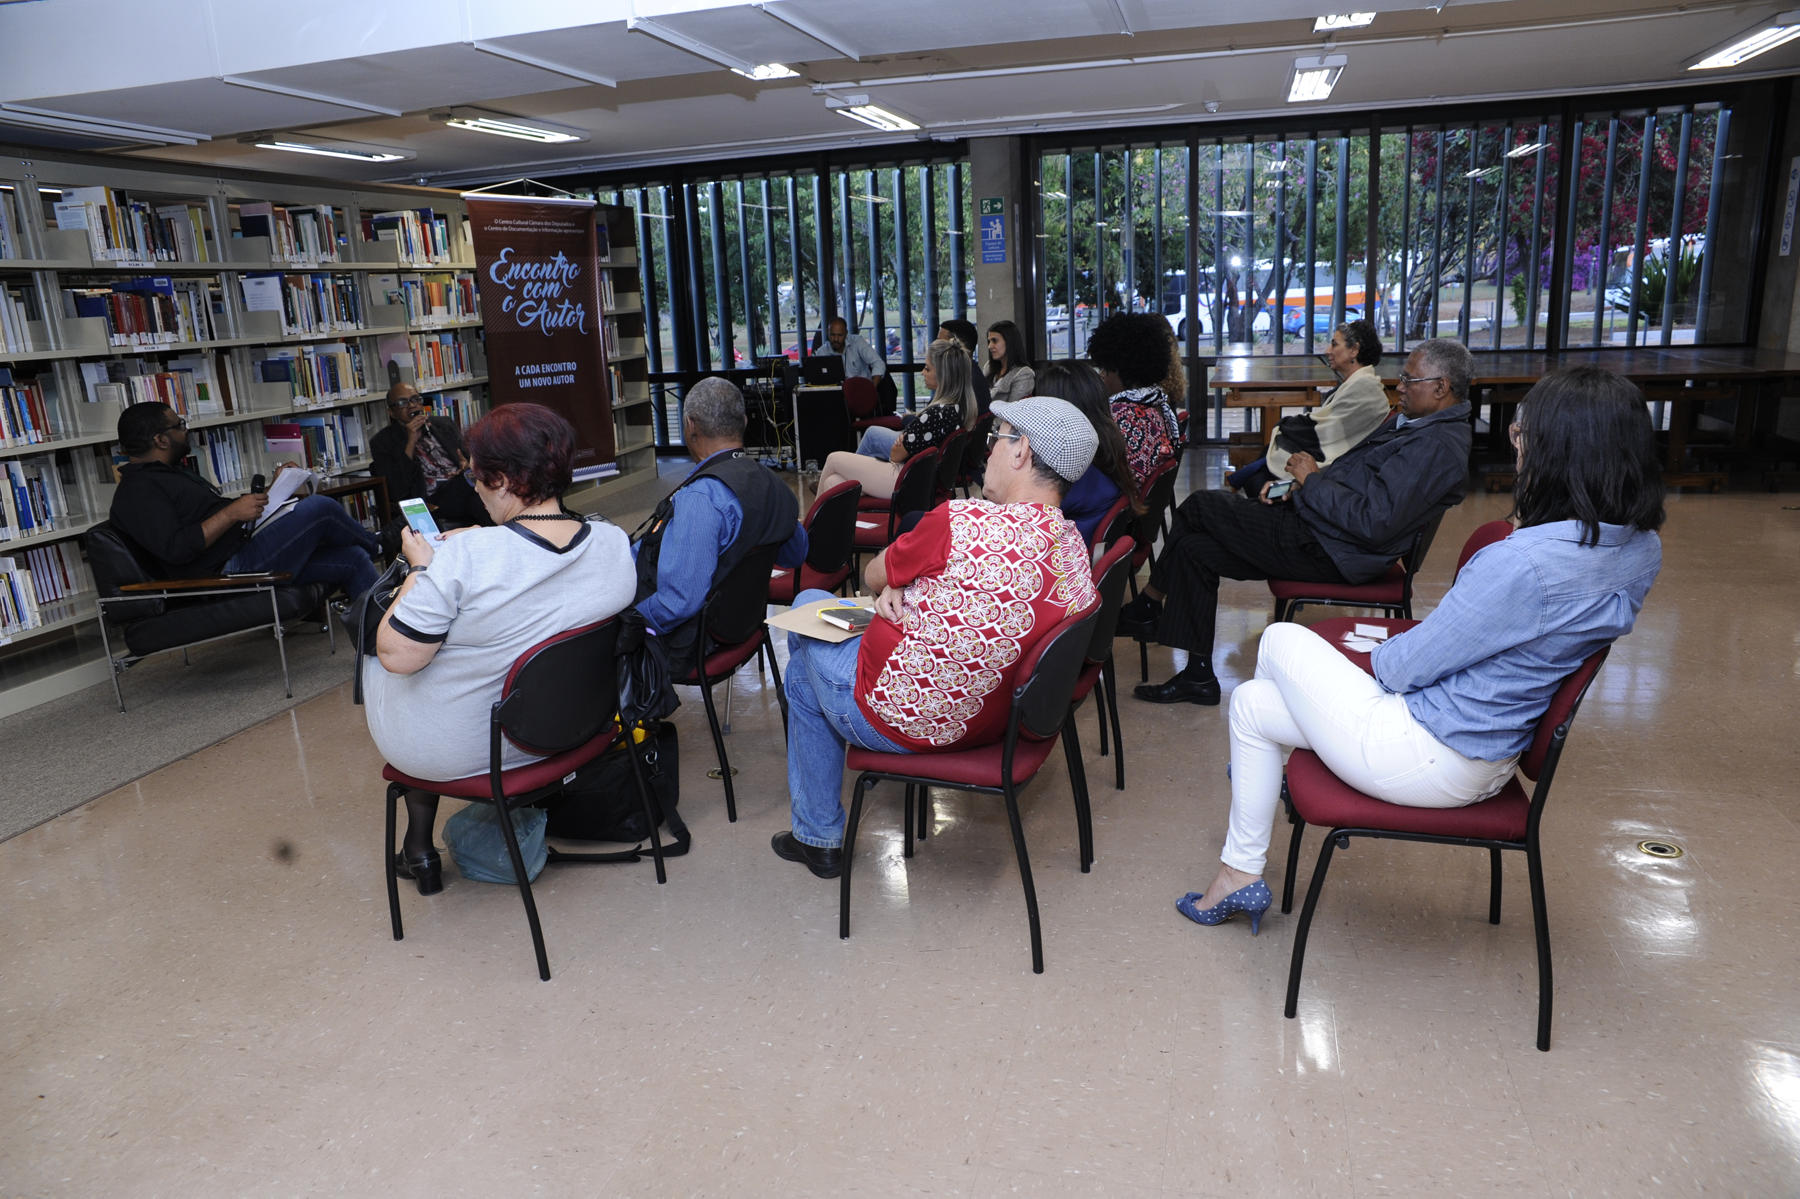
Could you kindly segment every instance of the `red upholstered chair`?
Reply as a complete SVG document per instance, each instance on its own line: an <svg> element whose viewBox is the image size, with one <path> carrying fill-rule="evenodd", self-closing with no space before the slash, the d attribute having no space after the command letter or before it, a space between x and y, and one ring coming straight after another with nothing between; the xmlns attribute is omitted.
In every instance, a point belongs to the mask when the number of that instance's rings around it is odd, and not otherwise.
<svg viewBox="0 0 1800 1199"><path fill-rule="evenodd" d="M1500 850L1520 850L1526 855L1538 958L1539 994L1537 1048L1548 1051L1551 1019L1552 975L1540 839L1541 820L1559 759L1578 707L1610 647L1595 652L1562 682L1537 726L1530 746L1520 760L1519 769L1536 784L1528 796L1516 775L1497 796L1455 810L1409 807L1376 800L1342 783L1310 750L1294 750L1286 767L1286 792L1294 822L1282 909L1289 912L1300 840L1307 823L1327 829L1296 932L1288 982L1285 1015L1294 1018L1307 937L1334 849L1348 844L1349 837L1362 836L1484 848L1490 852L1490 923L1499 923L1501 894Z"/></svg>
<svg viewBox="0 0 1800 1199"><path fill-rule="evenodd" d="M1019 790L1033 778L1051 754L1067 722L1073 688L1090 645L1100 605L1096 603L1059 623L1020 661L1005 736L1001 742L975 748L934 753L890 754L850 747L845 764L858 775L846 824L840 887L840 938L848 938L854 845L866 793L877 781L892 780L906 784L903 821L904 857L913 854L912 823L915 792L927 803L929 787L937 786L1001 796L1005 801L1027 906L1034 973L1043 973L1043 962L1039 914L1017 798ZM1085 823L1086 797L1079 773L1072 775L1078 812Z"/></svg>
<svg viewBox="0 0 1800 1199"><path fill-rule="evenodd" d="M1364 584L1327 583L1269 579L1268 586L1274 601L1273 621L1291 620L1301 607L1308 604L1380 609L1397 618L1412 619L1413 582L1435 537L1443 515L1440 511L1418 530L1409 549L1380 579Z"/></svg>
<svg viewBox="0 0 1800 1199"><path fill-rule="evenodd" d="M853 540L854 554L874 553L886 548L898 535L899 520L909 512L929 510L933 505L939 450L930 447L911 456L901 465L892 495L882 504L879 497L862 496Z"/></svg>
<svg viewBox="0 0 1800 1199"><path fill-rule="evenodd" d="M1133 518L1130 531L1136 543L1128 583L1131 596L1136 599L1139 593L1136 574L1152 559L1155 544L1159 536L1166 536L1172 524L1171 514L1179 462L1173 459L1157 467L1146 480L1142 489L1146 510L1144 514ZM1139 641L1141 680L1148 681L1148 642Z"/></svg>
<svg viewBox="0 0 1800 1199"><path fill-rule="evenodd" d="M728 725L722 727L711 691L718 682L727 682L743 663L759 655L768 638L764 622L769 601L771 571L781 544L768 544L752 551L709 591L700 612L704 658L693 670L673 680L676 685L700 687L724 787L729 822L737 820L732 773L723 737ZM785 728L787 708L779 670L772 653L767 655Z"/></svg>
<svg viewBox="0 0 1800 1199"><path fill-rule="evenodd" d="M505 680L501 698L491 709L489 733L490 764L487 773L454 780L421 779L385 764L381 776L388 781L384 852L389 907L394 940L404 939L395 866L398 799L410 789L495 805L529 923L541 980L551 977L537 909L510 815L558 790L568 775L607 751L620 736L614 648L618 627L611 619L558 634L530 648L516 660ZM662 851L637 745L625 736L650 836L658 883L666 882ZM529 753L546 755L539 761L509 770L502 768L502 739ZM551 852L550 864L608 860L609 855Z"/></svg>
<svg viewBox="0 0 1800 1199"><path fill-rule="evenodd" d="M1119 539L1129 533L1131 523L1125 519L1129 514L1129 497L1120 494L1096 524L1093 535L1088 539L1090 551L1115 544Z"/></svg>
<svg viewBox="0 0 1800 1199"><path fill-rule="evenodd" d="M937 448L940 456L936 469L932 505L934 507L955 497L969 436L966 431L959 429L952 432Z"/></svg>
<svg viewBox="0 0 1800 1199"><path fill-rule="evenodd" d="M1418 621L1408 618L1339 617L1319 621L1310 626L1314 632L1327 640L1366 671L1370 669L1369 653L1349 648L1346 641L1354 636L1354 627L1359 624L1384 626L1391 635L1416 625ZM1457 560L1456 569L1457 575L1473 556L1486 546L1505 539L1514 528L1508 520L1495 520L1477 527L1466 540Z"/></svg>
<svg viewBox="0 0 1800 1199"><path fill-rule="evenodd" d="M770 603L791 604L796 594L809 588L836 592L851 575L850 560L859 500L862 493L860 482L848 481L838 484L816 497L803 523L808 533L808 551L804 562L797 568L772 567L768 598Z"/></svg>
<svg viewBox="0 0 1800 1199"><path fill-rule="evenodd" d="M986 440L994 419L991 414L979 417L964 444L963 454L956 482L962 489L965 498L971 498L976 481L982 476L988 451Z"/></svg>
<svg viewBox="0 0 1800 1199"><path fill-rule="evenodd" d="M898 430L904 425L904 419L896 415L878 415L878 395L874 380L861 377L846 377L843 383L843 394L846 408L850 416L853 429L858 433L870 427L880 427Z"/></svg>

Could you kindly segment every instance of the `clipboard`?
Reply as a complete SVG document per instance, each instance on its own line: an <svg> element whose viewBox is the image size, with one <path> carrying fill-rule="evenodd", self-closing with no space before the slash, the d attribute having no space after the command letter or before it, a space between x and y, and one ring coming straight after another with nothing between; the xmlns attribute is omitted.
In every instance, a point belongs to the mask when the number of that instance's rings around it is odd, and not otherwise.
<svg viewBox="0 0 1800 1199"><path fill-rule="evenodd" d="M873 597L859 596L847 601L837 597L789 608L765 619L765 624L772 629L794 632L830 644L838 644L858 637L862 634L841 628L820 618L818 614L822 609L839 606L851 606L868 607L873 605Z"/></svg>

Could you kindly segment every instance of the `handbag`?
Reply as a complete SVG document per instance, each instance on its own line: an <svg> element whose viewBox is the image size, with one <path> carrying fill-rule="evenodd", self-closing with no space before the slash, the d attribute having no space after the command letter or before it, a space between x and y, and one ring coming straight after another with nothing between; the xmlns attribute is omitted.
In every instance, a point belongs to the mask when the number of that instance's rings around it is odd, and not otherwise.
<svg viewBox="0 0 1800 1199"><path fill-rule="evenodd" d="M584 860L635 862L645 856L649 833L634 776L630 751L622 740L603 755L580 768L558 793L539 802L548 813L548 835L559 839L618 842L637 845L633 850L584 856ZM664 857L687 854L692 839L677 807L679 796L679 748L675 726L663 721L651 721L634 731L650 797L651 816L669 833L661 848ZM552 861L559 856L554 847L548 851Z"/></svg>
<svg viewBox="0 0 1800 1199"><path fill-rule="evenodd" d="M362 669L364 657L376 655L376 636L381 621L393 603L406 576L405 559L396 557L383 572L372 587L357 598L341 615L356 648L353 684L353 704L363 705Z"/></svg>
<svg viewBox="0 0 1800 1199"><path fill-rule="evenodd" d="M674 689L666 648L660 639L649 632L643 617L634 607L619 614L620 629L614 646L621 720L627 725L663 720L675 711L681 701Z"/></svg>
<svg viewBox="0 0 1800 1199"><path fill-rule="evenodd" d="M1275 438L1281 448L1291 453L1306 452L1320 462L1324 463L1324 456L1314 420L1309 413L1284 415L1280 420Z"/></svg>

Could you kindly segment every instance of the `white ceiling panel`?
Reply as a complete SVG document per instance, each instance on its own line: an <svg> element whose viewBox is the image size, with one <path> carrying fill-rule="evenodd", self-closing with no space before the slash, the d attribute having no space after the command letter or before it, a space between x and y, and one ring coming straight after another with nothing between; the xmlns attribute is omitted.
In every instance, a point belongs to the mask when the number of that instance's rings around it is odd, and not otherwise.
<svg viewBox="0 0 1800 1199"><path fill-rule="evenodd" d="M31 102L46 109L173 129L182 129L223 138L244 132L302 127L325 121L341 121L358 114L337 106L229 85L215 78L186 82L46 98Z"/></svg>
<svg viewBox="0 0 1800 1199"><path fill-rule="evenodd" d="M578 81L494 55L484 54L465 44L423 47L401 53L346 58L257 73L248 77L261 81L406 112L453 104L475 104L492 97L518 95L581 85Z"/></svg>

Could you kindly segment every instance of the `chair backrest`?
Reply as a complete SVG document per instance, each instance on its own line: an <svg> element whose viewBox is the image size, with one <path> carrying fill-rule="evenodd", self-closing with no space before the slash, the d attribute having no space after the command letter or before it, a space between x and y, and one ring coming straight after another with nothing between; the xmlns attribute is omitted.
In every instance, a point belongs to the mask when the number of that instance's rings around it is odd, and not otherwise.
<svg viewBox="0 0 1800 1199"><path fill-rule="evenodd" d="M710 590L702 606L701 622L707 638L721 646L736 645L746 640L762 628L767 609L771 570L783 543L770 543L753 549Z"/></svg>
<svg viewBox="0 0 1800 1199"><path fill-rule="evenodd" d="M1445 511L1439 510L1415 534L1412 544L1400 560L1409 579L1418 573L1440 526Z"/></svg>
<svg viewBox="0 0 1800 1199"><path fill-rule="evenodd" d="M972 483L982 469L987 451L986 438L994 420L991 413L979 418L966 439L958 474L958 481L966 486Z"/></svg>
<svg viewBox="0 0 1800 1199"><path fill-rule="evenodd" d="M941 496L948 496L957 485L964 458L965 448L969 434L965 430L957 429L950 434L938 448L940 456L935 483L936 493Z"/></svg>
<svg viewBox="0 0 1800 1199"><path fill-rule="evenodd" d="M1508 537L1514 528L1509 521L1502 519L1484 523L1476 528L1466 540L1457 560L1456 571L1458 575L1471 558L1482 549Z"/></svg>
<svg viewBox="0 0 1800 1199"><path fill-rule="evenodd" d="M831 573L843 568L849 560L853 546L858 508L862 492L861 483L846 481L835 485L817 497L803 522L808 532L807 566L820 573Z"/></svg>
<svg viewBox="0 0 1800 1199"><path fill-rule="evenodd" d="M1058 734L1068 713L1073 691L1091 644L1093 625L1099 615L1099 601L1060 622L1040 639L1019 663L1006 742L1008 754L1020 735L1043 741Z"/></svg>
<svg viewBox="0 0 1800 1199"><path fill-rule="evenodd" d="M1121 494L1109 507L1094 527L1093 535L1089 539L1090 550L1102 545L1110 546L1130 532L1133 518L1129 511L1129 497Z"/></svg>
<svg viewBox="0 0 1800 1199"><path fill-rule="evenodd" d="M109 600L120 595L120 589L124 584L150 582L153 577L129 541L109 522L103 522L88 531L84 540L98 595ZM106 613L117 623L127 623L159 615L166 609L163 600L154 596L138 600L106 604Z"/></svg>
<svg viewBox="0 0 1800 1199"><path fill-rule="evenodd" d="M861 377L845 377L842 387L845 406L852 420L868 419L876 414L877 402L877 393L875 384L872 379Z"/></svg>
<svg viewBox="0 0 1800 1199"><path fill-rule="evenodd" d="M1178 464L1172 460L1159 466L1145 482L1143 493L1146 509L1143 515L1135 518L1131 532L1138 543L1140 560L1148 555L1162 529L1163 515L1173 502Z"/></svg>
<svg viewBox="0 0 1800 1199"><path fill-rule="evenodd" d="M927 448L909 457L901 466L889 504L889 539L894 536L900 518L912 511L928 511L933 505L939 451L935 448Z"/></svg>
<svg viewBox="0 0 1800 1199"><path fill-rule="evenodd" d="M495 749L501 736L528 753L550 756L581 746L614 724L618 707L618 687L614 657L618 628L616 617L559 633L531 647L516 659L503 684L501 700L492 709Z"/></svg>
<svg viewBox="0 0 1800 1199"><path fill-rule="evenodd" d="M1093 567L1093 579L1100 598L1100 605L1094 627L1093 640L1087 652L1086 661L1090 664L1103 663L1110 657L1116 633L1118 615L1123 603L1128 578L1132 570L1131 559L1136 544L1130 536L1123 536L1109 547Z"/></svg>
<svg viewBox="0 0 1800 1199"><path fill-rule="evenodd" d="M1610 652L1610 643L1590 655L1559 685L1544 714L1537 723L1531 743L1518 764L1527 777L1537 781L1553 769L1574 717L1590 685Z"/></svg>

